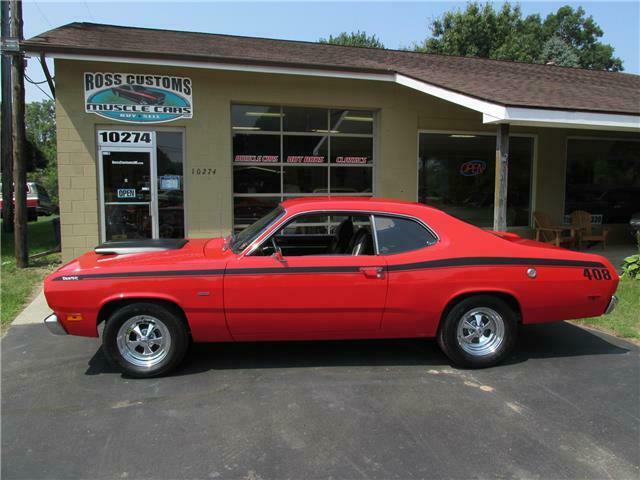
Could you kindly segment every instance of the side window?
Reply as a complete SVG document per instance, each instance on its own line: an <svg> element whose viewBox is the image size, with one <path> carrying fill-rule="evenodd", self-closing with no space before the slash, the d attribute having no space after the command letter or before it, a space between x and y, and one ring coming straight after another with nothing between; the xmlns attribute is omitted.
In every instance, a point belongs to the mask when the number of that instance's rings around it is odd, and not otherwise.
<svg viewBox="0 0 640 480"><path fill-rule="evenodd" d="M370 218L369 215L344 213L336 213L334 214L311 214L298 217L293 221L288 223L272 237L284 256L337 255L375 255ZM272 241L266 241L256 255L266 256L274 253Z"/></svg>
<svg viewBox="0 0 640 480"><path fill-rule="evenodd" d="M419 249L436 243L436 237L423 226L416 221L404 218L379 216L375 215L375 225L378 243L379 254L392 254L405 252Z"/></svg>
<svg viewBox="0 0 640 480"><path fill-rule="evenodd" d="M36 184L37 191L40 198L48 202L49 200L50 202L50 198L47 191L45 190L43 186Z"/></svg>

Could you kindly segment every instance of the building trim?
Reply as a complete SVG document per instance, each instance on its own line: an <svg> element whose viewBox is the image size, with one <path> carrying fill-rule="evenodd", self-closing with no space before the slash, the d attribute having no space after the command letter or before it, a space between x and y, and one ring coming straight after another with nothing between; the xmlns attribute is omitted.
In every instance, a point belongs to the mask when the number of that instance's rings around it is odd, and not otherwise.
<svg viewBox="0 0 640 480"><path fill-rule="evenodd" d="M525 126L561 128L608 130L627 131L640 131L640 116L617 114L562 110L557 110L513 107L505 107L503 116L493 116L483 112L483 124L491 124L508 123L515 126Z"/></svg>
<svg viewBox="0 0 640 480"><path fill-rule="evenodd" d="M143 58L48 52L46 56L56 59L171 66L217 70L322 77L391 82L424 93L478 112L483 114L483 123L488 124L508 123L512 125L525 126L585 129L634 131L640 131L640 116L636 115L521 107L500 105L457 92L395 72L361 72L345 70L301 67L198 61L190 61L171 59ZM31 50L27 47L26 53L41 55L41 51Z"/></svg>

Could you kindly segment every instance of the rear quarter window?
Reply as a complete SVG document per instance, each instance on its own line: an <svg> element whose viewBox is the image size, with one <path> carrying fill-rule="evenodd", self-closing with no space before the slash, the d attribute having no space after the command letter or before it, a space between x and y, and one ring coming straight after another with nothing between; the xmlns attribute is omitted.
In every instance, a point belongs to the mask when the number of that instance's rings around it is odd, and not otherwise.
<svg viewBox="0 0 640 480"><path fill-rule="evenodd" d="M406 218L381 216L375 216L375 226L377 237L379 254L393 254L406 252L423 248L434 244L437 240L435 235L418 222L414 220Z"/></svg>

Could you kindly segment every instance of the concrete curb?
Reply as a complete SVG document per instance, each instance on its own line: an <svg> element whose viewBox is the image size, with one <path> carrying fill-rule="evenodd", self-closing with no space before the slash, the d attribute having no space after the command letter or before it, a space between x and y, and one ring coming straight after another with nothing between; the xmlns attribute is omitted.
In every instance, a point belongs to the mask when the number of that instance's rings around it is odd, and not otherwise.
<svg viewBox="0 0 640 480"><path fill-rule="evenodd" d="M45 317L53 313L46 301L43 291L42 289L28 306L16 317L12 323L12 325L22 325L42 323Z"/></svg>

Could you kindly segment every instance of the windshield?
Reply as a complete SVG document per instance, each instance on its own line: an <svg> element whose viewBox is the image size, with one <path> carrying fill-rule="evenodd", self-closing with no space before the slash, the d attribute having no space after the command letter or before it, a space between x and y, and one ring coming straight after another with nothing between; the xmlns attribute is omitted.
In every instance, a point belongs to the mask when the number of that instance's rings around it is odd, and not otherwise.
<svg viewBox="0 0 640 480"><path fill-rule="evenodd" d="M230 244L234 253L238 253L243 250L249 245L269 226L284 213L284 209L280 205L278 207L238 233L233 235Z"/></svg>

